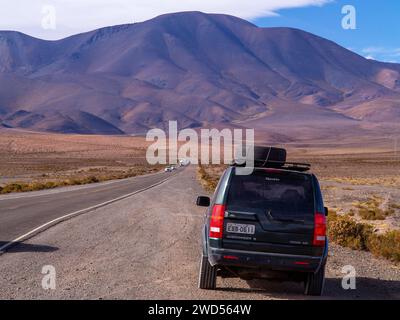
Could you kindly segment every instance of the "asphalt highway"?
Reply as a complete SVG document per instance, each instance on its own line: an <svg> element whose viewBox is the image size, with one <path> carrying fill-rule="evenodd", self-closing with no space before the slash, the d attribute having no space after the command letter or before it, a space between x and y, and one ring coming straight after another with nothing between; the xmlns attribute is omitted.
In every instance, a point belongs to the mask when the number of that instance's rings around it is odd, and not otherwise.
<svg viewBox="0 0 400 320"><path fill-rule="evenodd" d="M0 198L0 243L4 244L11 241L48 222L71 213L98 205L140 190L145 189L162 181L175 174L162 172L154 174L115 181L76 187L72 187L56 189L45 191L25 193L2 196Z"/></svg>

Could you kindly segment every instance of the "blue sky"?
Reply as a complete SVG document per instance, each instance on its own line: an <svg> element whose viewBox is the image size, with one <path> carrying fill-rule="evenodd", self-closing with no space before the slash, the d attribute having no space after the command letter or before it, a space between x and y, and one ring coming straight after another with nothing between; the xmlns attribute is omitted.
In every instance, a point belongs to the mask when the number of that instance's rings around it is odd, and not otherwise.
<svg viewBox="0 0 400 320"><path fill-rule="evenodd" d="M386 0L382 1L374 0L337 0L320 7L309 7L293 9L284 9L278 11L279 16L274 16L252 19L252 22L260 26L268 27L277 26L287 26L299 28L329 39L364 56L383 61L394 62L400 63L400 0ZM344 5L353 5L356 10L356 30L344 30L341 25L342 15L341 10Z"/></svg>
<svg viewBox="0 0 400 320"><path fill-rule="evenodd" d="M0 0L0 30L10 30L19 31L43 39L53 40L106 26L144 21L161 14L182 11L201 11L209 13L220 13L234 15L251 21L260 26L283 26L299 28L329 39L366 57L389 62L400 62L400 0L266 0L12 0ZM341 21L343 16L341 12L344 5L352 5L356 8L357 30L344 30L341 26Z"/></svg>

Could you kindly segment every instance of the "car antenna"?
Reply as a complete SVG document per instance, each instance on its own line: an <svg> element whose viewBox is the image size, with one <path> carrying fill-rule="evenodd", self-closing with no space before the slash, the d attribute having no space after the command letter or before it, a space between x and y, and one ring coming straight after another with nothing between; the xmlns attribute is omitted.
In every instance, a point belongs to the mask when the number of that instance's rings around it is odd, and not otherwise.
<svg viewBox="0 0 400 320"><path fill-rule="evenodd" d="M272 149L270 146L268 153L268 154L265 161L263 165L263 167L265 167L269 160L270 154Z"/></svg>

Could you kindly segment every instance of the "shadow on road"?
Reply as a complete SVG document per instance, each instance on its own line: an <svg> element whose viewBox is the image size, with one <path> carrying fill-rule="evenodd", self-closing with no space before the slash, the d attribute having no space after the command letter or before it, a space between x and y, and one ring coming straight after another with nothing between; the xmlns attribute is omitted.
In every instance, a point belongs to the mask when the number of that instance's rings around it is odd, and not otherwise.
<svg viewBox="0 0 400 320"><path fill-rule="evenodd" d="M326 278L324 294L322 297L311 297L303 295L304 287L302 283L288 282L274 282L266 280L254 280L246 281L249 286L248 288L217 288L221 291L240 293L257 293L266 297L286 299L323 299L327 300L331 299L340 300L369 299L379 300L382 299L400 299L400 281L394 281L371 278L360 277L356 279L356 290L344 290L341 283L343 279L339 278Z"/></svg>
<svg viewBox="0 0 400 320"><path fill-rule="evenodd" d="M356 279L356 290L344 290L342 287L342 278L334 278L326 279L325 295L324 299L372 299L376 300L385 299L400 299L400 281L396 280L385 280L376 278L358 277Z"/></svg>
<svg viewBox="0 0 400 320"><path fill-rule="evenodd" d="M19 242L15 242L5 251L8 253L32 252L38 252L36 253L47 252L53 252L57 250L59 248L45 245L28 244ZM5 245L9 243L5 241L0 241L0 248Z"/></svg>

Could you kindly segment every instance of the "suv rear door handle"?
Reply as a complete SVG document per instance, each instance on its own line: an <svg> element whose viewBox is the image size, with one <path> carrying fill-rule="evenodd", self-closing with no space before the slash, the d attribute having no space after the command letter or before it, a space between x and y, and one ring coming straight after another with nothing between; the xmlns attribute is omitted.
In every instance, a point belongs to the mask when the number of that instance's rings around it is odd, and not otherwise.
<svg viewBox="0 0 400 320"><path fill-rule="evenodd" d="M226 217L229 218L235 219L248 220L257 221L257 215L256 213L248 212L230 211L228 211Z"/></svg>

